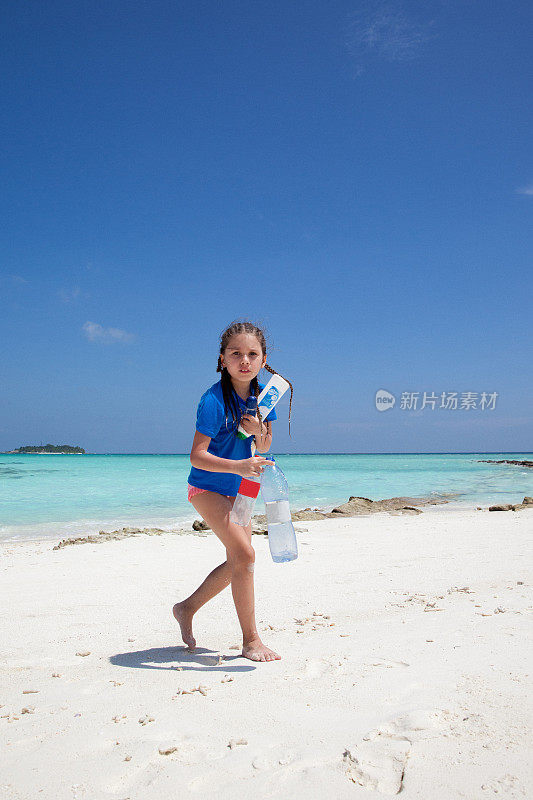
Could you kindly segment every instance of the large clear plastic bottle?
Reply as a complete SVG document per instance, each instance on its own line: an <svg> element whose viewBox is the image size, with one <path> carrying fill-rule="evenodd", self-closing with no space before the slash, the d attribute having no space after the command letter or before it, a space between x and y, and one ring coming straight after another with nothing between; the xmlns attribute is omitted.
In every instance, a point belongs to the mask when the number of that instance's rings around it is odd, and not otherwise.
<svg viewBox="0 0 533 800"><path fill-rule="evenodd" d="M278 563L290 561L296 559L298 555L296 538L294 528L291 519L288 486L284 473L278 465L274 464L273 466L265 466L261 476L261 493L265 504L268 528L268 538L270 551L273 561ZM274 460L271 454L263 456L269 460Z"/></svg>

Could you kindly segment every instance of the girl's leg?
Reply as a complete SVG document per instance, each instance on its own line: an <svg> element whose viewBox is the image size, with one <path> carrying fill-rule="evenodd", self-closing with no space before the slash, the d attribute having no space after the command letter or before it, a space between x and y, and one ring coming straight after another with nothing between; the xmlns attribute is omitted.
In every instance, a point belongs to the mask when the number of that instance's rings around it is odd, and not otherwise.
<svg viewBox="0 0 533 800"><path fill-rule="evenodd" d="M228 586L231 582L231 569L227 560L212 570L212 571L192 594L184 600L174 605L173 614L179 623L184 642L192 649L197 645L192 632L192 619L195 613L205 604ZM251 543L251 523L245 529ZM232 506L236 498L228 498Z"/></svg>
<svg viewBox="0 0 533 800"><path fill-rule="evenodd" d="M228 517L234 502L216 492L205 492L192 497L192 503L226 548L227 560L226 564L229 568L233 596L243 635L243 646L242 655L256 661L268 661L281 658L280 656L262 643L256 628L254 602L254 590L253 575L255 559L255 553L251 544L251 525L246 529L231 522ZM215 572L214 580L209 582L212 588L218 586L222 589L223 564ZM201 599L209 594L208 590L195 599Z"/></svg>
<svg viewBox="0 0 533 800"><path fill-rule="evenodd" d="M181 602L175 604L173 608L173 613L180 625L183 640L191 649L197 645L192 632L192 619L195 613L206 603L224 589L231 583L231 570L226 560L214 569L205 579L201 585L187 598Z"/></svg>

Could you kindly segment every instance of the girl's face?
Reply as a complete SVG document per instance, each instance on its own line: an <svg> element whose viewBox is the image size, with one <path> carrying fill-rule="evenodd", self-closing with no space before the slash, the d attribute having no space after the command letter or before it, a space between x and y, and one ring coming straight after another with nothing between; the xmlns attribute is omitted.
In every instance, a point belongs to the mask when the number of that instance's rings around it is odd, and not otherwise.
<svg viewBox="0 0 533 800"><path fill-rule="evenodd" d="M252 334L243 333L235 335L231 338L224 352L221 356L222 361L222 365L226 367L232 379L242 382L248 382L258 375L259 371L266 364L266 355L263 355L260 343L256 337Z"/></svg>

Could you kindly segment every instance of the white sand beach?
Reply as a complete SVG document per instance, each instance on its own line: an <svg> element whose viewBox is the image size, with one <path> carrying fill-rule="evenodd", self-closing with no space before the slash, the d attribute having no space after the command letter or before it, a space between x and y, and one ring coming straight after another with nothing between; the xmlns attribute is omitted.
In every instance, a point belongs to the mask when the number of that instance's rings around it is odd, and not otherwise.
<svg viewBox="0 0 533 800"><path fill-rule="evenodd" d="M240 631L230 587L199 611L193 628L199 646L192 653L182 644L171 606L191 592L226 555L215 534L141 536L53 549L54 541L2 543L1 585L0 796L3 800L143 800L159 798L231 799L238 797L329 800L391 796L429 800L533 797L531 742L531 618L533 610L531 556L533 511L508 512L426 510L418 516L373 515L353 518L296 523L300 558L289 564L272 563L266 537L254 534L256 611L260 635L283 659L260 664L240 657Z"/></svg>

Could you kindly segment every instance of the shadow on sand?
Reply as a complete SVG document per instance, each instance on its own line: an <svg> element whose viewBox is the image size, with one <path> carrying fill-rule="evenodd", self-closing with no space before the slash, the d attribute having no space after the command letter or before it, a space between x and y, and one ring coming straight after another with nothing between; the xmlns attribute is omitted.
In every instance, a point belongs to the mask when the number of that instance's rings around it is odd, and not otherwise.
<svg viewBox="0 0 533 800"><path fill-rule="evenodd" d="M241 663L246 661L242 655L223 656L223 662L219 664L220 653L197 646L193 651L184 646L176 647L151 648L145 650L122 653L111 656L109 660L111 664L124 667L146 669L164 669L169 670L177 667L182 668L178 671L217 672L223 674L233 672L243 672L257 669L250 663Z"/></svg>

